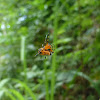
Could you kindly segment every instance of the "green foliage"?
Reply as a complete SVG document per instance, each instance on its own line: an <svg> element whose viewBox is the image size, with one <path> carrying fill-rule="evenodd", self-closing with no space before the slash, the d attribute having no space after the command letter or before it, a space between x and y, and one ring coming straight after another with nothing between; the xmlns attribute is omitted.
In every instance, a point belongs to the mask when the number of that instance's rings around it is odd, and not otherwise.
<svg viewBox="0 0 100 100"><path fill-rule="evenodd" d="M13 80L16 82L20 83L22 87L24 87L27 92L25 93L29 93L33 100L36 100L36 97L28 86L24 83L18 80Z"/></svg>
<svg viewBox="0 0 100 100"><path fill-rule="evenodd" d="M22 1L16 0L0 0L0 59L0 100L45 100L43 99L50 100L67 100L65 99L72 100L98 100L100 93L100 23L100 1L98 0L39 0L26 0ZM38 51L39 48L41 48L43 43L44 43L45 37L48 32L50 33L50 38L49 43L55 45L55 50L53 55L49 56L44 61L44 56L40 56L34 57Z"/></svg>
<svg viewBox="0 0 100 100"><path fill-rule="evenodd" d="M24 100L23 96L17 91L13 89L9 89L10 93L11 91L13 95L14 94L19 100Z"/></svg>

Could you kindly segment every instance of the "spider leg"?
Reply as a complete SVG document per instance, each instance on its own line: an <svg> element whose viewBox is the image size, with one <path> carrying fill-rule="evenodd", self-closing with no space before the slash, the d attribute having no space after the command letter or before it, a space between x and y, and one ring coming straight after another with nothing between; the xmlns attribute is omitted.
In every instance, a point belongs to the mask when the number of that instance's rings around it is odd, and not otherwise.
<svg viewBox="0 0 100 100"><path fill-rule="evenodd" d="M55 49L55 45L53 44L51 44L51 47L54 51Z"/></svg>
<svg viewBox="0 0 100 100"><path fill-rule="evenodd" d="M47 38L47 42L49 42L49 34L48 32Z"/></svg>
<svg viewBox="0 0 100 100"><path fill-rule="evenodd" d="M40 54L40 50L38 49L39 52L35 55L35 57Z"/></svg>
<svg viewBox="0 0 100 100"><path fill-rule="evenodd" d="M45 44L49 42L49 33L48 33L45 38Z"/></svg>
<svg viewBox="0 0 100 100"><path fill-rule="evenodd" d="M46 34L45 40L44 44L46 44L47 40L46 39L47 39L47 35Z"/></svg>
<svg viewBox="0 0 100 100"><path fill-rule="evenodd" d="M38 53L33 57L35 57L40 53Z"/></svg>
<svg viewBox="0 0 100 100"><path fill-rule="evenodd" d="M42 46L43 48L43 43Z"/></svg>

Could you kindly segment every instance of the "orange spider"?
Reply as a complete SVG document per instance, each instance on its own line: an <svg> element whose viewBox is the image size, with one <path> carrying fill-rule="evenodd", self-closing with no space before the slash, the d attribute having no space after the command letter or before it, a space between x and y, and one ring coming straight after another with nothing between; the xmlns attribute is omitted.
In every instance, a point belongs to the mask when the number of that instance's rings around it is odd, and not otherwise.
<svg viewBox="0 0 100 100"><path fill-rule="evenodd" d="M47 55L51 55L51 52L50 51L46 51L44 48L40 48L38 51L38 52L35 56L39 55L38 54L42 55L46 55L47 56ZM45 57L45 58L46 58L46 57Z"/></svg>
<svg viewBox="0 0 100 100"><path fill-rule="evenodd" d="M44 50L44 48L40 48L38 51L39 54L42 55L51 55L51 52L47 51Z"/></svg>
<svg viewBox="0 0 100 100"><path fill-rule="evenodd" d="M48 43L49 39L49 33L47 36L46 34L45 43L47 45L43 46L42 44L42 48L39 49L38 52L35 56L39 55L37 54L43 55L50 55L55 52L53 50L52 48L54 47Z"/></svg>
<svg viewBox="0 0 100 100"><path fill-rule="evenodd" d="M52 44L51 46L48 42L44 47L45 51L50 51L48 52L54 53L53 49L52 48Z"/></svg>
<svg viewBox="0 0 100 100"><path fill-rule="evenodd" d="M45 43L46 45L44 47L45 50L50 52L53 53L54 53L52 43L51 45L48 43L49 39L49 32L47 36L46 34Z"/></svg>

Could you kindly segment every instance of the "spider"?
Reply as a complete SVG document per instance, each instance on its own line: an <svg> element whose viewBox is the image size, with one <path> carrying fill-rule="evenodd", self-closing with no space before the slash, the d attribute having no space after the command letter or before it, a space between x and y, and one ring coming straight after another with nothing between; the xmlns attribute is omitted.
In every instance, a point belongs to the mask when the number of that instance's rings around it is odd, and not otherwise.
<svg viewBox="0 0 100 100"><path fill-rule="evenodd" d="M47 36L46 34L45 43L44 47L42 43L42 48L39 49L38 52L35 56L39 55L38 54L43 55L47 56L45 55L50 55L55 52L53 50L53 45L48 43L49 39L49 32Z"/></svg>

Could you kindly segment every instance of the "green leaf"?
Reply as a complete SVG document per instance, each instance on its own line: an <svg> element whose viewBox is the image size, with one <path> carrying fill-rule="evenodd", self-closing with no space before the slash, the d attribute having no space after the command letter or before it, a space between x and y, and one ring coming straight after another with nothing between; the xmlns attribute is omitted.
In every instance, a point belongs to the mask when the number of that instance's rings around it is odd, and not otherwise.
<svg viewBox="0 0 100 100"><path fill-rule="evenodd" d="M9 78L5 79L3 79L0 83L0 90L9 80Z"/></svg>
<svg viewBox="0 0 100 100"><path fill-rule="evenodd" d="M29 95L33 98L31 99L36 100L36 96L35 95L27 85L19 80L14 79L14 81L15 81L21 84L21 86L25 88L27 92L28 94L29 92Z"/></svg>
<svg viewBox="0 0 100 100"><path fill-rule="evenodd" d="M12 92L18 99L19 100L24 100L23 95L19 92L16 90L12 89L8 89L8 93L9 91Z"/></svg>
<svg viewBox="0 0 100 100"><path fill-rule="evenodd" d="M61 39L56 42L56 44L60 44L64 43L64 44L69 42L73 39L69 38L64 38L66 39Z"/></svg>
<svg viewBox="0 0 100 100"><path fill-rule="evenodd" d="M16 98L10 93L8 92L10 91L6 91L6 95L12 100L16 100Z"/></svg>

